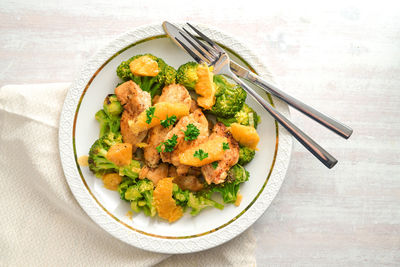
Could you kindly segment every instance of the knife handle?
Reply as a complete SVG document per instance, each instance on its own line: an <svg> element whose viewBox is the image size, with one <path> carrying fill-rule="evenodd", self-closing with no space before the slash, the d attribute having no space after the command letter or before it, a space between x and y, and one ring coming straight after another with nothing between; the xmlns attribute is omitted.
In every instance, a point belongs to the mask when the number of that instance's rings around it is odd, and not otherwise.
<svg viewBox="0 0 400 267"><path fill-rule="evenodd" d="M304 114L347 140L353 132L351 128L336 120L318 111L299 100L285 93L275 86L266 81L259 76L249 71L244 71L239 68L245 69L241 66L237 64L231 66L232 71L239 76L248 80L258 86L265 91L270 93Z"/></svg>
<svg viewBox="0 0 400 267"><path fill-rule="evenodd" d="M239 85L240 85L252 96L254 97L256 101L264 107L275 119L281 125L294 137L308 150L327 167L330 169L338 162L333 156L318 144L310 137L290 121L285 117L269 103L257 93L250 87L239 79L236 75L233 74L228 76L232 77Z"/></svg>

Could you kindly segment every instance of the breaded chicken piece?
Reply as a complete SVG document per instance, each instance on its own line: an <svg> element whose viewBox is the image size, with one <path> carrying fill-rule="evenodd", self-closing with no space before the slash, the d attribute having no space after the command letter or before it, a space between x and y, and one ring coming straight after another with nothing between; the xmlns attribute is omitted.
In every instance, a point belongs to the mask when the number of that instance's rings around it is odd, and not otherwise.
<svg viewBox="0 0 400 267"><path fill-rule="evenodd" d="M214 126L213 131L209 138L213 138L214 136L218 136L227 137L229 145L229 149L225 151L224 156L222 160L218 161L218 165L216 169L213 168L211 163L206 165L201 168L202 173L207 183L209 184L213 183L218 184L224 182L225 178L227 177L227 173L231 167L237 163L239 158L239 146L237 141L233 138L231 134L227 129L225 125L219 122Z"/></svg>
<svg viewBox="0 0 400 267"><path fill-rule="evenodd" d="M178 176L173 179L173 182L177 184L182 190L188 190L193 191L195 192L200 190L203 189L203 184L199 181L197 177L192 175L188 175L186 176Z"/></svg>
<svg viewBox="0 0 400 267"><path fill-rule="evenodd" d="M172 126L165 128L163 126L159 125L158 126L151 128L148 132L147 142L148 146L144 148L144 158L146 162L147 165L152 168L156 167L158 164L160 159L160 155L156 148L162 141L164 141L165 137L172 128Z"/></svg>
<svg viewBox="0 0 400 267"><path fill-rule="evenodd" d="M177 167L177 171L178 175L184 175L189 171L190 166L180 164L179 155L181 153L193 146L195 146L207 140L209 133L208 126L208 122L201 110L202 109L198 109L190 114L186 116L181 118L174 128L168 133L164 140L170 139L175 133L178 137L177 138L177 144L173 152L162 152L161 155L162 161L171 163ZM193 123L198 129L200 133L196 140L190 141L184 141L184 132L182 132L186 130L188 124Z"/></svg>
<svg viewBox="0 0 400 267"><path fill-rule="evenodd" d="M190 111L189 109L190 113L191 113L198 109L199 107L197 104L196 100L192 99L191 102Z"/></svg>
<svg viewBox="0 0 400 267"><path fill-rule="evenodd" d="M133 145L133 152L137 150L136 144L143 141L144 138L146 137L147 131L144 131L138 134L134 134L130 131L128 121L136 118L140 113L146 109L151 106L151 97L149 93L142 90L140 88L137 84L132 81L127 81L119 86L115 89L115 93L118 99L124 107L124 111L121 118L120 125L122 137L124 142L129 143Z"/></svg>
<svg viewBox="0 0 400 267"><path fill-rule="evenodd" d="M183 86L179 84L171 84L169 85L164 87L162 93L158 99L157 102L181 103L186 104L189 108L190 109L192 103L191 102L192 100L190 95L187 89Z"/></svg>
<svg viewBox="0 0 400 267"><path fill-rule="evenodd" d="M115 93L118 99L123 106L125 111L128 111L133 117L137 117L140 113L146 109L151 106L151 97L149 93L142 90L137 84L132 81L127 81L119 86L115 89Z"/></svg>
<svg viewBox="0 0 400 267"><path fill-rule="evenodd" d="M135 144L142 142L146 136L147 132L147 131L140 132L139 134L134 134L130 129L128 122L134 118L129 112L125 111L122 114L120 122L121 134L125 143L129 143L132 144L132 151L135 152L137 148Z"/></svg>
<svg viewBox="0 0 400 267"><path fill-rule="evenodd" d="M146 166L142 168L139 174L139 179L143 179L146 178L150 180L155 184L153 185L157 185L158 181L160 180L168 177L168 164L164 163L162 163L156 168L150 168Z"/></svg>
<svg viewBox="0 0 400 267"><path fill-rule="evenodd" d="M174 165L170 165L168 171L168 177L172 177L174 178L173 182L177 184L182 190L198 191L204 188L203 184L199 181L199 180L197 176L192 174L192 168L190 168L190 169L187 176L179 176L177 173L177 169ZM195 168L196 169L194 172L198 175L202 174L201 173L199 169L198 171L199 168Z"/></svg>

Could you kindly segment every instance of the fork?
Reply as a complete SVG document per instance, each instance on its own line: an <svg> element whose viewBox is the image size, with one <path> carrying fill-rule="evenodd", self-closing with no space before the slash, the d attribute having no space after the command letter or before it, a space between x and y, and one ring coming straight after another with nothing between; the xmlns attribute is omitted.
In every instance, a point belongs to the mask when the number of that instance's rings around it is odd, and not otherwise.
<svg viewBox="0 0 400 267"><path fill-rule="evenodd" d="M213 72L216 74L222 74L230 77L243 88L267 111L271 114L273 118L277 121L308 150L327 167L331 168L336 165L337 161L334 157L295 125L285 117L268 102L240 79L231 71L230 63L231 63L229 56L221 47L210 39L189 23L186 23L206 42L202 42L184 28L185 33L180 32L181 36L193 47L191 48L188 47L183 40L175 37L176 41L199 63L206 63L209 67L213 67Z"/></svg>

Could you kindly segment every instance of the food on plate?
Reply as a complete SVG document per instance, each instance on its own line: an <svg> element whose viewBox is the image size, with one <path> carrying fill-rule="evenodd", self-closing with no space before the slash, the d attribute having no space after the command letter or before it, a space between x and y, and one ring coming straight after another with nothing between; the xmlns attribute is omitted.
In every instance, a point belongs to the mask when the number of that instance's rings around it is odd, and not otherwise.
<svg viewBox="0 0 400 267"><path fill-rule="evenodd" d="M190 148L179 154L179 160L181 164L192 166L199 167L206 165L212 162L221 160L224 156L225 152L222 145L228 141L226 138L219 136L212 137L210 136L207 141L196 146Z"/></svg>
<svg viewBox="0 0 400 267"><path fill-rule="evenodd" d="M224 138L225 141L222 144L222 149L223 151L222 158L202 167L201 169L203 176L205 180L208 184L214 183L215 184L219 184L224 182L228 172L231 168L233 166L238 163L239 157L239 147L238 143L232 136L230 132L228 132L226 127L222 123L218 123L213 127L213 132L210 136L210 139L219 138Z"/></svg>
<svg viewBox="0 0 400 267"><path fill-rule="evenodd" d="M227 118L233 117L238 112L242 109L247 96L247 93L238 85L228 82L226 78L220 75L214 75L214 82L216 86L216 96L215 105L212 106L211 112L218 117Z"/></svg>
<svg viewBox="0 0 400 267"><path fill-rule="evenodd" d="M186 87L189 90L194 90L196 84L198 80L197 69L199 65L198 63L194 62L189 62L180 66L177 71L176 78L177 83L182 85Z"/></svg>
<svg viewBox="0 0 400 267"><path fill-rule="evenodd" d="M103 175L102 179L104 184L104 187L110 190L117 190L119 185L122 181L122 177L119 174L115 173L110 173Z"/></svg>
<svg viewBox="0 0 400 267"><path fill-rule="evenodd" d="M154 191L154 199L156 208L159 216L164 219L168 220L169 222L173 222L179 219L183 215L183 211L182 207L178 205L173 197L172 198L173 192L173 178L163 178L157 185Z"/></svg>
<svg viewBox="0 0 400 267"><path fill-rule="evenodd" d="M239 145L239 158L238 163L243 166L250 162L251 162L255 155L255 150L245 146L241 145Z"/></svg>
<svg viewBox="0 0 400 267"><path fill-rule="evenodd" d="M223 203L239 205L243 197L239 192L240 185L248 180L250 175L244 166L252 161L255 156L259 139L256 129L261 119L254 110L245 103L247 94L241 87L229 81L221 75L214 75L211 68L206 65L189 62L180 66L177 71L163 60L151 54L136 55L121 63L117 69L117 75L123 81L114 89L114 93L106 96L102 109L95 114L95 118L100 124L99 138L94 142L89 151L88 162L89 168L97 177L102 178L105 188L118 191L120 198L130 203L131 210L136 213L143 212L146 216L157 216L171 223L181 218L188 208L193 217L205 208L223 209L224 205L213 199L219 194Z"/></svg>
<svg viewBox="0 0 400 267"><path fill-rule="evenodd" d="M133 133L138 134L151 128L161 124L162 122L166 124L165 120L169 119L172 117L176 119L180 119L180 118L189 114L189 109L190 107L183 103L159 102L143 111L140 115L135 118L130 120L128 123L131 129L129 130Z"/></svg>
<svg viewBox="0 0 400 267"><path fill-rule="evenodd" d="M260 121L260 118L258 114L249 106L245 103L240 111L236 113L233 117L228 118L218 117L216 118L218 122L222 122L224 125L229 127L232 123L238 123L242 125L249 126L253 126L251 127L257 128L258 125Z"/></svg>
<svg viewBox="0 0 400 267"><path fill-rule="evenodd" d="M207 110L209 110L213 107L215 103L216 85L213 81L213 74L205 63L200 65L199 65L196 72L198 77L197 81L195 85L195 92L199 95L197 99L197 104Z"/></svg>
<svg viewBox="0 0 400 267"><path fill-rule="evenodd" d="M135 83L144 91L150 93L152 97L159 94L165 85L171 84L175 83L176 79L176 72L174 68L168 65L161 59L150 54L143 55L136 55L125 61L120 64L117 69L117 73L118 77L125 81L129 81L131 80ZM135 70L140 68L134 64L130 65L136 60L147 63L149 60L146 59L149 59L157 63L158 71L150 70L154 65L151 63L146 67L141 68L141 71L137 73L133 73L131 67ZM157 75L153 76L156 71ZM143 60L144 57L146 60Z"/></svg>
<svg viewBox="0 0 400 267"><path fill-rule="evenodd" d="M257 145L260 139L258 134L255 128L251 126L247 126L236 123L232 123L230 127L230 131L235 139L241 144L252 149L257 149Z"/></svg>

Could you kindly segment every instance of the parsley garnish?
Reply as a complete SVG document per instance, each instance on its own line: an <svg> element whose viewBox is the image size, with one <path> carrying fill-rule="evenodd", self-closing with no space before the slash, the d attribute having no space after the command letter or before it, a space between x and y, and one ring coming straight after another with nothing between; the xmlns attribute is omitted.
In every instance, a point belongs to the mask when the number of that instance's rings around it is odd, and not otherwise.
<svg viewBox="0 0 400 267"><path fill-rule="evenodd" d="M157 150L160 154L162 151L162 146L164 146L164 151L162 152L172 152L177 143L177 137L178 137L175 133L171 138L166 140L165 142L161 142L159 146L156 147Z"/></svg>
<svg viewBox="0 0 400 267"><path fill-rule="evenodd" d="M215 169L218 167L218 162L216 161L214 162L211 163L211 164L214 170Z"/></svg>
<svg viewBox="0 0 400 267"><path fill-rule="evenodd" d="M223 149L224 151L230 149L229 144L224 142L223 143Z"/></svg>
<svg viewBox="0 0 400 267"><path fill-rule="evenodd" d="M155 111L155 107L149 107L146 111L146 123L149 124L150 124L154 116Z"/></svg>
<svg viewBox="0 0 400 267"><path fill-rule="evenodd" d="M196 140L200 133L199 129L193 124L191 123L187 125L187 127L186 131L183 131L185 135L184 140L187 141Z"/></svg>
<svg viewBox="0 0 400 267"><path fill-rule="evenodd" d="M208 157L208 153L206 153L201 149L200 149L196 151L195 152L193 155L195 157L200 158L198 159L202 160Z"/></svg>
<svg viewBox="0 0 400 267"><path fill-rule="evenodd" d="M160 125L161 124L164 128L170 127L169 126L174 124L176 122L177 118L175 115L170 116L172 117L168 117L168 115L167 115L166 119L161 121Z"/></svg>

